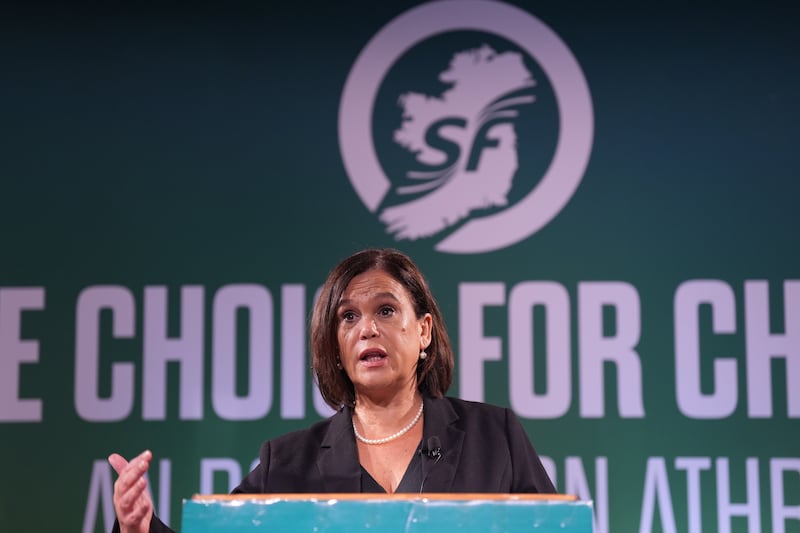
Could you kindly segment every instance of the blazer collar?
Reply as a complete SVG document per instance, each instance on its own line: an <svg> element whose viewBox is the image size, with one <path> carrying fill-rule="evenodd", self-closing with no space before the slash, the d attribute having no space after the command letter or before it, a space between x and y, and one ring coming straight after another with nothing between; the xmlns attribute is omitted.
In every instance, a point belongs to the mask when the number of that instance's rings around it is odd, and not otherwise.
<svg viewBox="0 0 800 533"><path fill-rule="evenodd" d="M325 492L340 493L361 492L361 471L352 424L352 409L346 405L340 411L331 417L330 424L322 442L317 462Z"/></svg>
<svg viewBox="0 0 800 533"><path fill-rule="evenodd" d="M452 425L459 419L449 400L424 397L424 412L422 472L424 483L423 492L450 492L457 471L464 439L464 432ZM361 492L361 472L352 424L352 408L345 406L331 418L330 424L322 442L317 463L326 492L340 492L344 493ZM441 457L438 461L427 454L431 437L439 438L441 450Z"/></svg>
<svg viewBox="0 0 800 533"><path fill-rule="evenodd" d="M454 479L458 469L465 433L454 425L459 418L451 404L446 398L437 399L425 397L425 414L423 434L423 448L426 452L422 458L423 491L428 493L435 492L451 492ZM428 455L431 437L439 437L441 457L438 461Z"/></svg>

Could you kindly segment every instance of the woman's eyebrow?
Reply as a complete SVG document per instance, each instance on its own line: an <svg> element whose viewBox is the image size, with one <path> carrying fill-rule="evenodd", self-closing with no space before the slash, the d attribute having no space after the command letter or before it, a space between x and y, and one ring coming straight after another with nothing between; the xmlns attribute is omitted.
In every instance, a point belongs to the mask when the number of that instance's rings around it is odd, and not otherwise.
<svg viewBox="0 0 800 533"><path fill-rule="evenodd" d="M394 293L390 292L380 292L382 293L377 293L372 296L371 299L387 298L399 303L400 301L398 297ZM353 301L352 299L341 299L336 309L343 307L341 306L351 305Z"/></svg>

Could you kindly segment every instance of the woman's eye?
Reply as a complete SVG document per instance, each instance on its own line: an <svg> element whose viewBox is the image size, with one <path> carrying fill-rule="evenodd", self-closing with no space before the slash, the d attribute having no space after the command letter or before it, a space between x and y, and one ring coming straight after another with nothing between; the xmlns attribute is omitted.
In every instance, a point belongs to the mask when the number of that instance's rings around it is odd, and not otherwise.
<svg viewBox="0 0 800 533"><path fill-rule="evenodd" d="M349 311L342 313L341 317L343 321L348 322L352 322L355 318L355 313L351 312L352 311Z"/></svg>
<svg viewBox="0 0 800 533"><path fill-rule="evenodd" d="M384 306L379 310L379 314L382 316L386 317L391 316L395 313L393 308L388 306Z"/></svg>

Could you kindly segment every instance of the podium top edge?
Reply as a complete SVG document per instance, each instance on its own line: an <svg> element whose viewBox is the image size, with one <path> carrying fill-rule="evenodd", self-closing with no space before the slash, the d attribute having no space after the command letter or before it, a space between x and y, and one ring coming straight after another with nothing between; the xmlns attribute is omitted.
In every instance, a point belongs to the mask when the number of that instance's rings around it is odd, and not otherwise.
<svg viewBox="0 0 800 533"><path fill-rule="evenodd" d="M194 494L191 499L200 502L223 501L282 501L321 500L325 501L336 500L367 501L379 500L384 501L437 500L466 501L486 500L491 501L553 501L564 502L577 501L577 496L565 494L491 493L396 493L392 494L370 493L274 493L272 494Z"/></svg>

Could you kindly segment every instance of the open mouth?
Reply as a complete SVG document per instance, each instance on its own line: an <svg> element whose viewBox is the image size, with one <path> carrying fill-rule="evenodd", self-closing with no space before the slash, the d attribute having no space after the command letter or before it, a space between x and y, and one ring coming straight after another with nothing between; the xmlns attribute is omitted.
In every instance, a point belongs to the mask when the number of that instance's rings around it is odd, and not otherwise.
<svg viewBox="0 0 800 533"><path fill-rule="evenodd" d="M379 350L366 350L359 355L359 361L368 362L372 362L381 360L387 357L387 356L383 351Z"/></svg>

